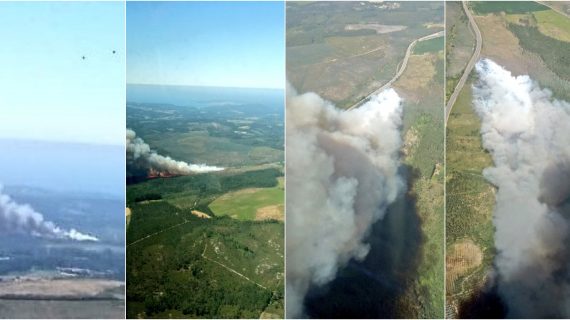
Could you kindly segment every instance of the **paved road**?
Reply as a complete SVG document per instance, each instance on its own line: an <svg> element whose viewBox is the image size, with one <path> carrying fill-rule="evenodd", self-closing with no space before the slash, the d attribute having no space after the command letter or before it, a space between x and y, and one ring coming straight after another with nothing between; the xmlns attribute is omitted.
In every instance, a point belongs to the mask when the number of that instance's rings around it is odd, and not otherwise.
<svg viewBox="0 0 570 320"><path fill-rule="evenodd" d="M439 31L441 32L434 33L415 40L408 46L405 56L402 63L400 67L393 78L382 86L374 91L364 98L360 100L356 103L347 109L348 110L354 109L359 107L366 102L373 96L381 92L385 89L390 86L402 75L406 68L410 56L412 52L412 50L416 43L427 40L439 37L444 35L444 31Z"/></svg>
<svg viewBox="0 0 570 320"><path fill-rule="evenodd" d="M476 46L473 54L468 64L465 69L463 74L455 88L446 105L446 115L445 120L447 124L447 122L453 106L466 81L474 66L479 59L482 46L482 37L479 29L474 18L469 9L467 5L467 1L462 2L465 13L468 17L470 26L476 37Z"/></svg>

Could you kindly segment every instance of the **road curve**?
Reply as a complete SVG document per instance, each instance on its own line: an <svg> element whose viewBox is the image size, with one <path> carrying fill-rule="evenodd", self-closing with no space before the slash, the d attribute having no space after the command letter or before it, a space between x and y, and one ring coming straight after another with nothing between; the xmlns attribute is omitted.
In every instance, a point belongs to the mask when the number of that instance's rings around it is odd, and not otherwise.
<svg viewBox="0 0 570 320"><path fill-rule="evenodd" d="M476 47L472 56L461 77L449 99L446 105L445 110L446 114L445 119L446 124L447 122L453 106L466 81L474 66L479 59L481 51L482 45L482 37L479 29L473 16L469 10L467 5L467 1L462 1L463 8L469 20L469 23L471 28L475 34L476 38Z"/></svg>
<svg viewBox="0 0 570 320"><path fill-rule="evenodd" d="M367 101L373 96L381 92L385 89L390 86L402 75L406 68L410 56L412 52L412 50L416 43L427 40L439 37L444 35L444 31L439 31L441 32L434 33L420 38L413 41L408 47L404 58L400 67L393 78L381 87L375 90L371 93L345 110L350 110L359 107Z"/></svg>

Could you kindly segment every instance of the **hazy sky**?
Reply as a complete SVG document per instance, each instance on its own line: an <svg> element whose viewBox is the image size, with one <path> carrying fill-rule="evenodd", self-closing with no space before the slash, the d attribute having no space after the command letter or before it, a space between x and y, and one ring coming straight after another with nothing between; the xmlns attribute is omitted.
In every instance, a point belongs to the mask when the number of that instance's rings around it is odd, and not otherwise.
<svg viewBox="0 0 570 320"><path fill-rule="evenodd" d="M0 138L10 138L57 141L68 141L119 145L124 144L125 104L125 20L124 3L118 2L0 2L0 19L2 26L0 30L0 63Z"/></svg>
<svg viewBox="0 0 570 320"><path fill-rule="evenodd" d="M280 2L128 2L127 6L127 46L128 50L127 83L213 86L271 88L284 88L285 77L284 11L284 4Z"/></svg>

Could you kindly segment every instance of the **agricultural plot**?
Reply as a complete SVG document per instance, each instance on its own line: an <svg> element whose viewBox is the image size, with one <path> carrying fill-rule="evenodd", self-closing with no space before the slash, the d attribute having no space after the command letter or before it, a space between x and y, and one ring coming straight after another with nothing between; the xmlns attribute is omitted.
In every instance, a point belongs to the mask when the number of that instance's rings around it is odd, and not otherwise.
<svg viewBox="0 0 570 320"><path fill-rule="evenodd" d="M229 217L245 220L260 220L269 219L284 220L284 210L283 206L284 200L284 190L283 179L279 179L279 185L273 188L263 188L243 189L238 191L227 193L213 201L209 206L212 212L217 216L231 216Z"/></svg>

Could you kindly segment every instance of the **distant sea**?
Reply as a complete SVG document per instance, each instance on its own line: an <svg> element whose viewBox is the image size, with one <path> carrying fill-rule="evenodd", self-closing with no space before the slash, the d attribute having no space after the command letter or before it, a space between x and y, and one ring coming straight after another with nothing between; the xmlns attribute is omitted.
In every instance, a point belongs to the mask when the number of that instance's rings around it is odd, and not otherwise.
<svg viewBox="0 0 570 320"><path fill-rule="evenodd" d="M215 103L221 104L225 103L230 104L234 103L253 104L264 104L282 107L284 99L284 89L265 89L243 88L208 87L186 86L155 85L127 84L127 102L136 103L161 103L182 106L206 106Z"/></svg>
<svg viewBox="0 0 570 320"><path fill-rule="evenodd" d="M125 151L124 146L120 146L34 141L18 140L0 140L0 179L0 184L16 186L24 186L35 187L55 191L83 193L95 193L107 195L121 199L124 197L125 183Z"/></svg>

